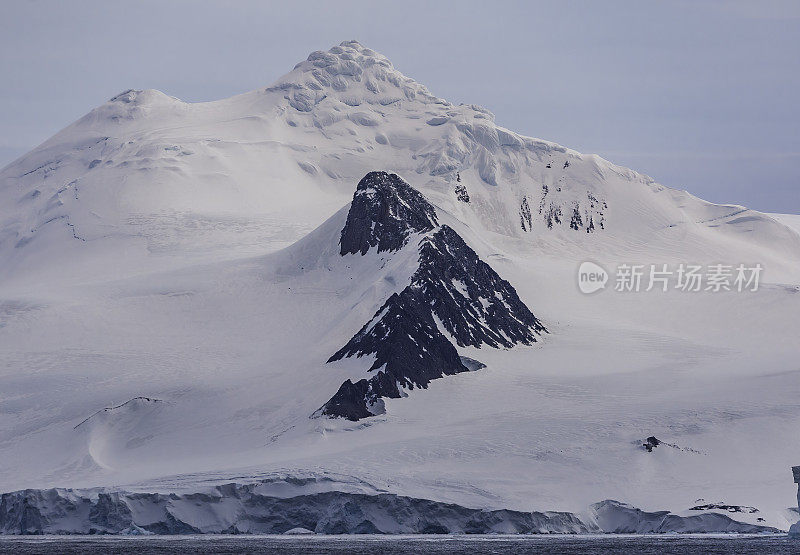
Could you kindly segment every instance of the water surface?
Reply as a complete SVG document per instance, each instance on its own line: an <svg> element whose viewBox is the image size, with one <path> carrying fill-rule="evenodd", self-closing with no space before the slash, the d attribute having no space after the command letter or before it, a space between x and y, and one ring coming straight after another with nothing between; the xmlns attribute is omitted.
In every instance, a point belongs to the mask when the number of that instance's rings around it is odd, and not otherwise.
<svg viewBox="0 0 800 555"><path fill-rule="evenodd" d="M759 554L766 553L781 554L800 553L800 541L789 540L785 535L656 535L641 536L609 535L574 536L556 535L527 536L247 536L193 535L189 536L158 536L136 537L102 536L0 536L0 553L29 554L48 553L71 554L111 554L134 553L138 555L173 553L223 553L354 554L399 554L403 553L436 554L450 553L463 554L485 553L508 554L530 553L543 554L596 554L619 553L656 554Z"/></svg>

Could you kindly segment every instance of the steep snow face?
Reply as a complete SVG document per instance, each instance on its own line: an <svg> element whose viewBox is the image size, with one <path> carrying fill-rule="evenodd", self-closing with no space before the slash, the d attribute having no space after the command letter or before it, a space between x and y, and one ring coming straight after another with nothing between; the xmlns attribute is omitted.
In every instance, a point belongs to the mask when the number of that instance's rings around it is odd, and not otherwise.
<svg viewBox="0 0 800 555"><path fill-rule="evenodd" d="M689 516L680 516L667 511L647 512L632 506L612 500L605 500L590 507L589 514L598 527L606 533L627 534L680 533L690 533L705 532L730 533L743 532L747 533L774 532L762 526L737 522L726 515L714 512L708 512L696 514Z"/></svg>
<svg viewBox="0 0 800 555"><path fill-rule="evenodd" d="M247 484L232 483L198 491L175 493L142 493L99 489L82 490L60 489L18 491L4 494L0 503L0 534L243 534L287 534L308 533L331 534L530 534L561 533L578 534L612 532L637 533L661 533L675 531L687 533L776 533L778 529L738 522L727 516L712 513L683 517L667 512L650 513L613 501L605 501L592 506L588 517L562 512L524 512L508 510L481 510L423 499L405 497L381 492L363 493L331 491L285 497L272 493L280 481ZM309 480L294 479L293 489L302 490Z"/></svg>
<svg viewBox="0 0 800 555"><path fill-rule="evenodd" d="M150 272L194 263L254 255L286 246L323 221L350 197L353 183L375 168L399 173L448 212L474 228L519 239L536 247L626 253L647 241L649 248L673 252L687 245L709 259L726 250L768 262L778 281L784 281L785 258L800 260L800 241L797 234L769 217L738 207L709 204L682 192L663 188L648 177L543 140L525 137L496 125L491 112L473 105L452 105L396 70L386 58L352 40L324 52L315 52L272 86L215 102L189 104L152 90L122 92L0 172L0 255L4 259L0 280L25 284L55 272L61 283Z"/></svg>

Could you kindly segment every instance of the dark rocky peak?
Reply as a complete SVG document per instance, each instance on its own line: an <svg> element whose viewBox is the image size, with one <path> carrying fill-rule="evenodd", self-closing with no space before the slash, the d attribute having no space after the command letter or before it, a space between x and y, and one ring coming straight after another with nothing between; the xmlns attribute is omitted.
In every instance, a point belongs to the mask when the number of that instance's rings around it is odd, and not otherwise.
<svg viewBox="0 0 800 555"><path fill-rule="evenodd" d="M367 324L341 349L330 358L328 362L354 356L358 357L375 355L375 359L368 372L377 371L373 377L355 382L345 381L336 393L318 412L323 415L357 420L384 412L382 398L399 398L403 396L402 389L412 390L416 387L426 388L431 380L470 370L462 361L452 343L439 331L429 308L422 304L417 291L408 286L401 293L392 295Z"/></svg>
<svg viewBox="0 0 800 555"><path fill-rule="evenodd" d="M410 234L417 232L427 232L433 230L438 224L434 207L417 191L395 174L379 171L369 173L359 182L352 201L345 225L341 232L340 251L341 255L360 253L364 255L373 247L377 247L378 251L397 251L405 245Z"/></svg>
<svg viewBox="0 0 800 555"><path fill-rule="evenodd" d="M328 362L351 357L374 356L374 361L367 371L375 374L355 382L346 380L333 397L314 414L356 420L385 412L382 398L399 398L405 395L404 391L427 387L431 381L445 376L482 368L482 363L459 355L453 341L460 346L477 346L488 345L496 348L533 343L546 329L519 298L515 290L475 253L451 227L443 225L419 241L419 265L407 287L391 296L367 323Z"/></svg>
<svg viewBox="0 0 800 555"><path fill-rule="evenodd" d="M420 265L413 277L411 287L418 289L422 304L429 306L459 346L472 346L479 347L484 344L497 348L501 347L510 348L517 344L531 344L537 341L536 335L547 330L520 299L516 291L510 283L503 279L466 244L459 234L445 224L437 232L423 240L420 245Z"/></svg>

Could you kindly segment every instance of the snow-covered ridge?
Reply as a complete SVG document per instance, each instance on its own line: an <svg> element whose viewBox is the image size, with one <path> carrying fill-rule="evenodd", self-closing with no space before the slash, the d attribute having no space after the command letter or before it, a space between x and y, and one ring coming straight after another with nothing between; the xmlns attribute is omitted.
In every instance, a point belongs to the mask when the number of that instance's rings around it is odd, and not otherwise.
<svg viewBox="0 0 800 555"><path fill-rule="evenodd" d="M154 399L146 397L137 397L113 407L108 407L100 410L85 419L75 426L75 429L88 424L94 419L115 411L124 410L137 411L143 407L147 407L162 402L158 399Z"/></svg>
<svg viewBox="0 0 800 555"><path fill-rule="evenodd" d="M652 178L547 141L527 137L497 125L490 111L474 105L454 105L431 94L424 86L403 75L383 56L352 40L323 52L315 52L272 86L214 102L186 103L155 90L124 91L0 171L0 240L0 254L6 262L0 272L0 279L39 276L58 265L60 279L156 270L200 261L253 255L288 245L329 216L350 198L352 183L376 168L399 173L438 205L472 227L545 248L624 251L646 240L672 252L691 240L705 246L709 257L719 252L719 244L733 243L738 250L765 253L764 258L800 257L800 236L775 220L740 207L711 204L655 183ZM114 263L92 267L91 260L100 256L114 258Z"/></svg>
<svg viewBox="0 0 800 555"><path fill-rule="evenodd" d="M290 90L290 105L300 111L310 112L316 104L331 96L350 106L358 106L362 104L376 104L385 106L398 102L402 99L418 101L423 104L437 104L448 107L449 103L432 95L425 86L418 83L399 72L386 57L362 45L356 40L343 42L327 51L316 51L310 54L307 60L297 64L292 72L282 78L267 90ZM367 115L361 123L368 125L370 120Z"/></svg>

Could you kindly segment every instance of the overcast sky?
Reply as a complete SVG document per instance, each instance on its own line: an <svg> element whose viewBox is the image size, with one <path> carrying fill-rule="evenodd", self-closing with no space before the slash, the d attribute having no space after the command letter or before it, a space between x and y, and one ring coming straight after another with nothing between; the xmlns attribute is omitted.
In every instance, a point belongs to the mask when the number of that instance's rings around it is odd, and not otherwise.
<svg viewBox="0 0 800 555"><path fill-rule="evenodd" d="M548 139L586 153L594 153L649 174L665 185L686 189L708 200L743 204L760 210L800 213L800 1L579 2L446 2L438 1L296 2L127 1L67 2L0 0L0 167L9 162L120 91L130 88L155 88L187 101L213 100L268 85L311 53L354 38L387 56L397 68L448 101L480 104L494 112L498 123L526 135Z"/></svg>

